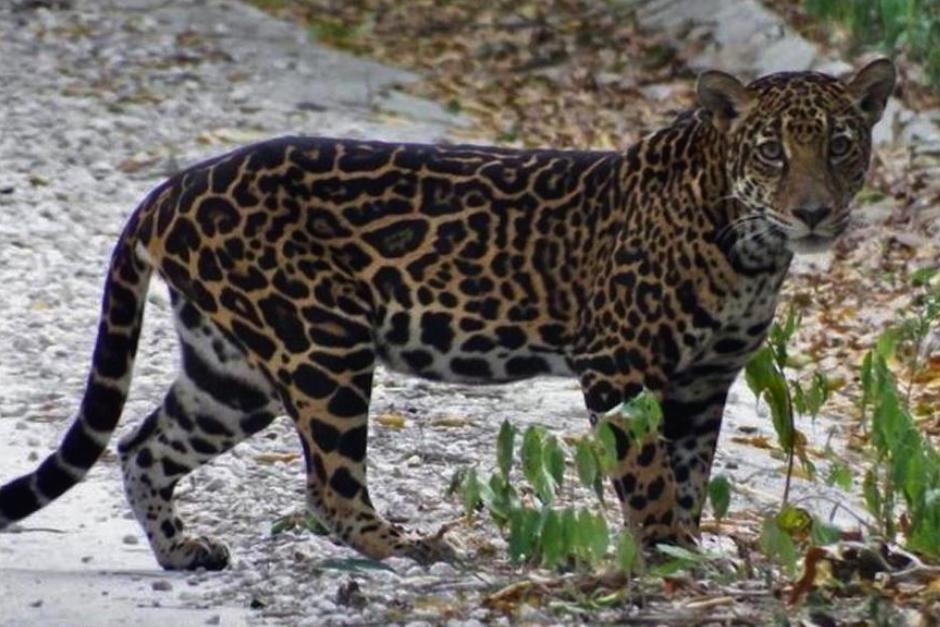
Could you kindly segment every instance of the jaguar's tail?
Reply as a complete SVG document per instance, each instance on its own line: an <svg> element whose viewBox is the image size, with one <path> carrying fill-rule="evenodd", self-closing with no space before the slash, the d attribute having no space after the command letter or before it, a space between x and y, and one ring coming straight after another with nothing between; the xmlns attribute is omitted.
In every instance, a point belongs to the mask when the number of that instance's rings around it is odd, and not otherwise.
<svg viewBox="0 0 940 627"><path fill-rule="evenodd" d="M136 237L133 219L123 233L112 255L103 295L97 340L83 398L77 414L57 450L47 457L37 469L0 487L0 529L35 512L81 481L105 449L121 415L130 385L151 271L149 263L139 259L134 249Z"/></svg>

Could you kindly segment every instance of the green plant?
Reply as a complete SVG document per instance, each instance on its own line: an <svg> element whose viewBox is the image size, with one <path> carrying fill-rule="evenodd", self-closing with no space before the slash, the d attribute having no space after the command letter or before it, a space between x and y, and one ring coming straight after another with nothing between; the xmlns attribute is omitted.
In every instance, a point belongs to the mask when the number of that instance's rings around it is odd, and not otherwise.
<svg viewBox="0 0 940 627"><path fill-rule="evenodd" d="M782 323L774 322L769 331L767 340L747 364L745 371L746 382L760 401L767 403L779 444L787 456L787 474L780 510L767 515L763 521L759 543L764 554L781 564L789 576L796 572L799 543L808 541L814 544L828 544L838 538L838 530L813 516L804 509L788 503L794 459L799 458L804 471L811 478L815 476L815 466L809 458L806 448L806 437L795 426L795 415L807 415L814 419L828 398L830 386L824 374L818 371L813 373L808 384L787 377L785 368L793 362L788 347L801 323L801 314L791 305ZM837 460L831 465L830 474L835 482L845 480ZM710 498L714 488L709 485Z"/></svg>
<svg viewBox="0 0 940 627"><path fill-rule="evenodd" d="M940 4L934 0L805 0L804 5L809 14L829 22L841 23L847 27L856 46L877 46L889 53L904 50L912 60L923 63L929 81L935 89L940 89Z"/></svg>
<svg viewBox="0 0 940 627"><path fill-rule="evenodd" d="M605 415L593 434L574 440L570 447L540 426L530 426L521 434L506 420L502 424L497 437L496 467L487 480L482 480L476 467L462 469L452 478L450 491L460 494L468 520L483 508L506 537L509 557L513 562L569 570L611 568L629 575L647 573L654 576L665 576L691 567L712 564L716 556L704 552L664 545L656 547L662 558L656 566L646 571L639 545L628 528L611 530L603 513L605 478L616 462L616 439L610 423L615 423L632 437L641 440L658 433L663 415L656 398L645 392ZM601 507L575 507L564 504L565 470L572 464L580 484L594 493ZM718 518L726 514L732 487L726 477L718 476L709 485L709 494Z"/></svg>
<svg viewBox="0 0 940 627"><path fill-rule="evenodd" d="M891 540L901 531L909 548L934 557L940 557L940 452L918 431L909 406L911 385L903 395L889 364L898 354L906 354L906 367L911 381L916 375L926 337L940 320L940 282L935 282L937 269L915 272L911 280L921 291L915 299L915 312L903 320L899 326L885 331L863 360L860 379L862 388L861 408L863 417L870 420L870 439L874 452L874 462L865 475L863 482L863 494L866 506L874 516L881 532ZM903 517L897 513L903 507Z"/></svg>
<svg viewBox="0 0 940 627"><path fill-rule="evenodd" d="M497 439L497 462L495 470L485 482L481 480L476 468L465 469L452 483L458 485L468 519L480 506L486 510L493 521L506 535L510 559L516 563L540 564L549 568L586 566L594 568L604 563L616 566L629 573L635 568L638 557L637 545L627 529L613 535L602 512L583 507L562 506L558 503L569 455L568 447L541 426L530 426L522 434L520 447L516 447L518 432L508 421L503 421ZM612 439L588 436L577 441L573 460L580 482L595 493L599 501L603 502L603 475L614 457L613 451L604 449L612 444ZM516 467L526 481L519 490L515 487L513 473Z"/></svg>
<svg viewBox="0 0 940 627"><path fill-rule="evenodd" d="M482 479L476 467L460 470L451 482L451 491L459 491L467 517L471 518L479 508L485 509L493 521L506 535L509 555L514 563L540 564L549 568L567 568L613 566L627 573L637 571L640 563L640 552L633 536L627 529L612 532L603 513L606 476L616 462L616 439L609 423L615 422L634 438L642 438L658 431L662 416L659 404L651 394L643 393L607 414L593 434L574 441L571 448L541 426L530 426L520 435L508 421L504 421L497 436L496 467L487 480ZM601 508L564 506L559 502L569 461L573 465L580 484L593 492ZM515 481L520 473L525 482Z"/></svg>
<svg viewBox="0 0 940 627"><path fill-rule="evenodd" d="M791 305L783 323L773 322L767 340L751 359L745 369L746 382L759 400L767 403L779 444L788 457L788 474L783 499L784 506L788 500L791 471L794 457L799 458L805 472L812 477L815 473L815 466L806 453L806 438L795 426L795 415L809 415L814 419L829 396L829 384L824 374L818 371L813 374L808 385L804 385L797 379L788 379L784 370L791 360L788 347L801 322L801 314Z"/></svg>

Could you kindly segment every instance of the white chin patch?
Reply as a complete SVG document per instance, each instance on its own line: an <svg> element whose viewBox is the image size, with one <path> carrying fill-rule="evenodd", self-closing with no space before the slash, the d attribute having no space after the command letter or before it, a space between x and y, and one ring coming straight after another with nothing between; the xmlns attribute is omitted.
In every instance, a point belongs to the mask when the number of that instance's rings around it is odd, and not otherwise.
<svg viewBox="0 0 940 627"><path fill-rule="evenodd" d="M809 235L798 239L787 239L785 246L792 252L798 254L816 254L828 251L834 242L836 238L823 237L816 235Z"/></svg>

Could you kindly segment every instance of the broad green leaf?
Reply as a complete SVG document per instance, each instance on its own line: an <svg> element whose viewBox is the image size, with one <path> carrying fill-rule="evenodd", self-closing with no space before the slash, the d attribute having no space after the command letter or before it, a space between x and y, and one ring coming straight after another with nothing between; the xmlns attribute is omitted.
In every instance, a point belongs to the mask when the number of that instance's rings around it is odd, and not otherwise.
<svg viewBox="0 0 940 627"><path fill-rule="evenodd" d="M712 557L707 554L682 547L674 545L664 544L659 544L655 547L657 551L670 558L669 560L656 566L655 568L651 569L651 573L657 576L667 576L677 572L687 570L699 564L707 562Z"/></svg>
<svg viewBox="0 0 940 627"><path fill-rule="evenodd" d="M275 536L292 529L296 527L296 520L294 515L285 515L275 520L271 526L270 535Z"/></svg>
<svg viewBox="0 0 940 627"><path fill-rule="evenodd" d="M796 506L788 505L779 512L776 517L777 526L782 531L794 537L805 535L810 530L812 523L812 517L807 510Z"/></svg>
<svg viewBox="0 0 940 627"><path fill-rule="evenodd" d="M465 514L468 519L472 516L476 509L481 502L481 487L478 479L476 467L468 469L463 479L461 487L461 496Z"/></svg>
<svg viewBox="0 0 940 627"><path fill-rule="evenodd" d="M780 529L776 516L768 516L764 521L759 542L762 552L782 565L791 577L795 574L797 562L797 549L789 534Z"/></svg>
<svg viewBox="0 0 940 627"><path fill-rule="evenodd" d="M564 452L558 440L555 436L548 436L543 442L542 456L543 466L547 471L554 483L555 490L559 489L562 485L564 476L566 462Z"/></svg>
<svg viewBox="0 0 940 627"><path fill-rule="evenodd" d="M680 560L694 564L703 562L707 560L708 556L681 546L670 544L657 544L655 547L658 552L674 559Z"/></svg>
<svg viewBox="0 0 940 627"><path fill-rule="evenodd" d="M802 386L798 381L790 381L791 393L791 399L794 411L800 415L806 415L809 413L807 409L807 398Z"/></svg>
<svg viewBox="0 0 940 627"><path fill-rule="evenodd" d="M626 420L628 430L635 440L642 440L651 434L658 432L662 421L662 411L659 402L649 391L645 390L638 395L621 406L620 413Z"/></svg>
<svg viewBox="0 0 940 627"><path fill-rule="evenodd" d="M553 568L561 563L565 553L564 540L562 528L561 518L557 510L549 510L543 521L541 536L542 558L543 565L549 568Z"/></svg>
<svg viewBox="0 0 940 627"><path fill-rule="evenodd" d="M787 380L774 361L773 351L767 346L763 346L747 364L745 373L748 384L757 396L764 399L771 411L772 421L781 446L787 452L793 450L794 442L794 432L792 426L790 401Z"/></svg>
<svg viewBox="0 0 940 627"><path fill-rule="evenodd" d="M637 558L639 553L638 546L632 534L628 528L622 528L617 541L616 554L616 562L618 568L628 575L634 572L637 565Z"/></svg>
<svg viewBox="0 0 940 627"><path fill-rule="evenodd" d="M773 323L768 334L769 343L773 360L778 369L782 370L788 361L787 346L795 332L801 324L801 315L795 306L790 305L785 322L781 325L776 322Z"/></svg>
<svg viewBox="0 0 940 627"><path fill-rule="evenodd" d="M880 335L876 343L875 350L875 354L887 362L894 356L901 333L899 329L895 328L888 328Z"/></svg>
<svg viewBox="0 0 940 627"><path fill-rule="evenodd" d="M935 267L927 267L919 268L910 274L910 280L913 286L923 286L929 284L933 277L937 275L939 269Z"/></svg>
<svg viewBox="0 0 940 627"><path fill-rule="evenodd" d="M606 421L602 421L597 428L597 438L599 445L598 453L597 457L601 471L608 474L615 466L617 462L617 452L616 437L613 431L613 426Z"/></svg>
<svg viewBox="0 0 940 627"><path fill-rule="evenodd" d="M575 454L575 465L580 482L586 488L593 489L599 470L596 455L589 442L585 439L581 439L576 445Z"/></svg>
<svg viewBox="0 0 940 627"><path fill-rule="evenodd" d="M686 570L694 565L687 561L678 559L671 559L665 562L660 563L649 569L650 574L657 577L667 577Z"/></svg>
<svg viewBox="0 0 940 627"><path fill-rule="evenodd" d="M577 527L579 543L588 562L592 565L598 564L603 558L608 543L606 522L601 515L596 515L586 508L581 508L578 513Z"/></svg>
<svg viewBox="0 0 940 627"><path fill-rule="evenodd" d="M514 449L514 442L516 430L508 420L504 420L500 428L497 440L497 459L498 467L504 478L508 479L512 464Z"/></svg>
<svg viewBox="0 0 940 627"><path fill-rule="evenodd" d="M841 531L838 527L827 523L814 516L812 523L811 531L810 535L812 543L817 546L832 544L840 540L842 536Z"/></svg>
<svg viewBox="0 0 940 627"><path fill-rule="evenodd" d="M524 433L521 452L522 460L523 472L526 478L534 488L538 482L540 476L543 472L542 451L542 438L540 430L533 426L529 426Z"/></svg>
<svg viewBox="0 0 940 627"><path fill-rule="evenodd" d="M721 520L727 513L730 505L731 495L731 484L728 478L724 475L717 475L711 479L708 485L708 497L711 504L716 519Z"/></svg>
<svg viewBox="0 0 940 627"><path fill-rule="evenodd" d="M534 558L537 553L540 540L539 533L539 528L541 517L539 511L526 507L521 507L510 511L510 532L508 541L510 558L514 563Z"/></svg>
<svg viewBox="0 0 940 627"><path fill-rule="evenodd" d="M480 485L480 494L482 500L494 521L502 528L510 519L510 512L519 505L517 492L511 483L506 481L500 473L493 473L488 483Z"/></svg>
<svg viewBox="0 0 940 627"><path fill-rule="evenodd" d="M833 462L830 466L829 472L826 478L826 483L831 486L836 486L847 491L851 489L852 485L853 477L851 469L845 464L841 462Z"/></svg>
<svg viewBox="0 0 940 627"><path fill-rule="evenodd" d="M609 530L606 519L602 514L594 514L593 519L592 531L590 537L591 551L597 564L602 561L608 549L610 539L609 534Z"/></svg>

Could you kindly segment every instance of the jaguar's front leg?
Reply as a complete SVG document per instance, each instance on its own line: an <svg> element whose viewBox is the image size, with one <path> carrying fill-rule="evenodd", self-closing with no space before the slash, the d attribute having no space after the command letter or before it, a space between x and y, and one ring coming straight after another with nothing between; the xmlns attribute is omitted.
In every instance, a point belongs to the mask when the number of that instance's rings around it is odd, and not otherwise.
<svg viewBox="0 0 940 627"><path fill-rule="evenodd" d="M725 404L733 377L699 377L694 380L687 380L681 377L674 380L664 394L662 400L663 416L663 436L668 447L668 455L676 482L676 503L675 518L681 526L697 536L699 523L705 498L706 488L719 435Z"/></svg>
<svg viewBox="0 0 940 627"><path fill-rule="evenodd" d="M686 541L684 530L677 519L677 488L673 468L670 461L668 444L659 431L646 434L633 435L630 427L615 410L622 402L633 398L643 390L643 375L635 370L614 375L586 369L581 374L581 383L593 426L608 424L615 439L617 461L609 473L612 484L621 503L625 526L629 527L640 541L648 546L660 541ZM660 401L661 395L653 390L654 396Z"/></svg>

